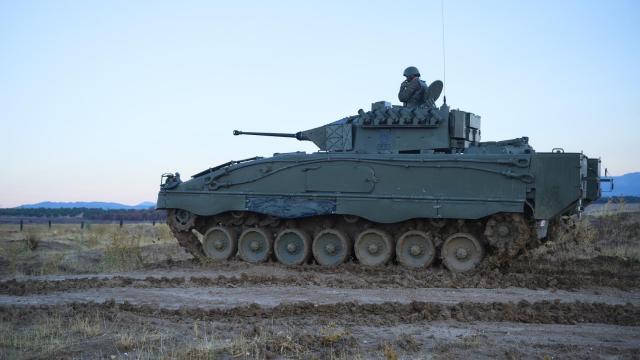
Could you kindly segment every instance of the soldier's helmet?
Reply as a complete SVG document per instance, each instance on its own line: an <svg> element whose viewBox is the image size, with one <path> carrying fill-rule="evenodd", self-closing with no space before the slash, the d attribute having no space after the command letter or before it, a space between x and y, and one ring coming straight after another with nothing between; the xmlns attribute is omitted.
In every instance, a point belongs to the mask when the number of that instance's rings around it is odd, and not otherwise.
<svg viewBox="0 0 640 360"><path fill-rule="evenodd" d="M408 67L404 70L403 76L407 77L416 76L420 77L420 73L419 71L416 67L412 66Z"/></svg>

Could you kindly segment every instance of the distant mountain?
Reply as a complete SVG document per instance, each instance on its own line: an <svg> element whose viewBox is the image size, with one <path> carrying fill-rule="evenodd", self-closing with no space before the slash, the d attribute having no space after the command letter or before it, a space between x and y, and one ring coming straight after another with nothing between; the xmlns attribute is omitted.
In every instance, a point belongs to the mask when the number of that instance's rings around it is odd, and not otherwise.
<svg viewBox="0 0 640 360"><path fill-rule="evenodd" d="M620 176L613 176L614 183L614 187L613 191L609 192L610 187L610 183L603 183L601 187L603 191L601 195L609 197L616 196L614 197L623 196L640 196L640 172L635 172L633 173L628 173L624 175Z"/></svg>
<svg viewBox="0 0 640 360"><path fill-rule="evenodd" d="M35 204L22 205L16 208L34 209L32 208L89 208L109 210L115 210L130 209L141 210L155 207L156 203L152 202L146 201L136 205L127 205L111 202L51 202L48 201Z"/></svg>
<svg viewBox="0 0 640 360"><path fill-rule="evenodd" d="M135 210L136 209L140 209L155 208L156 204L155 202L147 201L134 205Z"/></svg>

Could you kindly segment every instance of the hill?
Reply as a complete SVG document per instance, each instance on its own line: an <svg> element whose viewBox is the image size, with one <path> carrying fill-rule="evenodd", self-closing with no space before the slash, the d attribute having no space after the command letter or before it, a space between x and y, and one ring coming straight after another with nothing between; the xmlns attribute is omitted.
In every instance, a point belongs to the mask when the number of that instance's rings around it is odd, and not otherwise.
<svg viewBox="0 0 640 360"><path fill-rule="evenodd" d="M155 203L147 201L136 205L128 205L111 202L54 202L46 201L38 203L18 206L17 208L24 209L35 209L39 208L46 209L61 209L84 208L94 209L113 210L141 210L155 208Z"/></svg>
<svg viewBox="0 0 640 360"><path fill-rule="evenodd" d="M635 172L633 173L628 173L624 175L620 176L613 176L614 184L614 188L612 192L607 191L609 188L609 183L602 183L603 196L612 197L629 196L633 196L640 197L640 172Z"/></svg>

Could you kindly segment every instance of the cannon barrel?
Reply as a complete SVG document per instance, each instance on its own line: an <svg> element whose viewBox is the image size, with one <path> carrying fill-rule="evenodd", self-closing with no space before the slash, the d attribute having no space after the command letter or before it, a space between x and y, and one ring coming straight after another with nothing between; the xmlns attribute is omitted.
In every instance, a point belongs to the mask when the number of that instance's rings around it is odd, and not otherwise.
<svg viewBox="0 0 640 360"><path fill-rule="evenodd" d="M237 136L238 135L248 135L265 136L280 137L284 137L295 138L299 140L306 140L303 136L301 132L295 133L280 133L258 132L246 132L237 130L233 130L233 135Z"/></svg>

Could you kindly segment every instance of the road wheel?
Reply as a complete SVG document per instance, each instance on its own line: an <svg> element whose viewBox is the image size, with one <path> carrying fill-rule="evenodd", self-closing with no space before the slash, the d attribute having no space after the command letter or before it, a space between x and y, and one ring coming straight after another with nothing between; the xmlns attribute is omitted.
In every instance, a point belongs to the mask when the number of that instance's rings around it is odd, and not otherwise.
<svg viewBox="0 0 640 360"><path fill-rule="evenodd" d="M235 231L231 228L218 226L210 228L204 235L202 240L204 252L208 258L219 261L226 260L236 255L237 249L237 239Z"/></svg>
<svg viewBox="0 0 640 360"><path fill-rule="evenodd" d="M434 260L436 252L432 236L428 233L416 230L410 230L401 235L396 244L396 255L398 262L407 267L418 268L428 267Z"/></svg>
<svg viewBox="0 0 640 360"><path fill-rule="evenodd" d="M273 239L271 233L261 228L249 228L242 233L238 241L239 254L241 258L247 262L256 263L264 262L268 260L272 252Z"/></svg>
<svg viewBox="0 0 640 360"><path fill-rule="evenodd" d="M450 271L457 272L466 272L475 269L482 261L484 254L484 248L483 246L476 237L469 233L460 232L452 235L447 238L442 246L441 255L443 263Z"/></svg>
<svg viewBox="0 0 640 360"><path fill-rule="evenodd" d="M386 264L394 255L395 248L392 237L386 232L376 229L369 229L360 233L357 238L354 246L355 254L361 264L368 266L377 266Z"/></svg>
<svg viewBox="0 0 640 360"><path fill-rule="evenodd" d="M285 229L278 234L274 243L274 250L276 258L282 263L286 265L299 265L305 263L308 259L311 253L311 239L307 233L299 229Z"/></svg>
<svg viewBox="0 0 640 360"><path fill-rule="evenodd" d="M333 267L337 266L345 262L351 254L351 240L344 232L334 229L325 229L318 233L313 240L312 249L314 257L319 264L324 266Z"/></svg>

